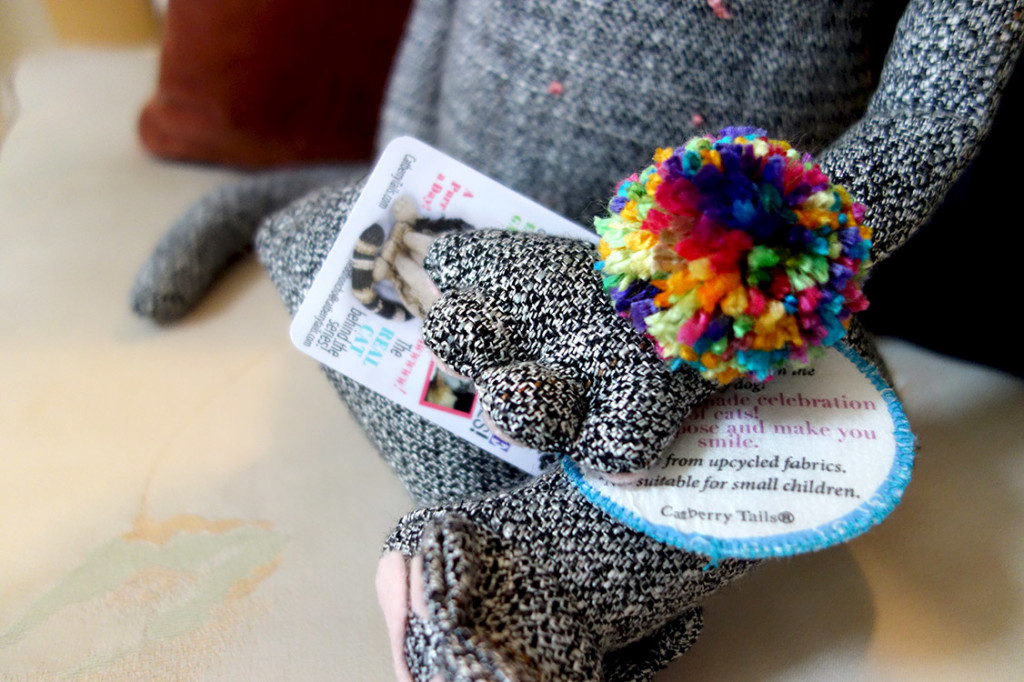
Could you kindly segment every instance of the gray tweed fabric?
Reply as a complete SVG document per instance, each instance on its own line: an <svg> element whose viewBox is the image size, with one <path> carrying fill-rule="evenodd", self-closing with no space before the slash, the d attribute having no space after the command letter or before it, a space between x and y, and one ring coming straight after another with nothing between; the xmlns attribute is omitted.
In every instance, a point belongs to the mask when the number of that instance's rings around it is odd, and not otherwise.
<svg viewBox="0 0 1024 682"><path fill-rule="evenodd" d="M586 219L603 210L611 187L630 172L647 166L654 148L679 144L694 135L733 125L753 125L818 156L824 171L870 207L865 221L876 229L876 259L889 252L928 216L976 150L990 124L998 98L1022 47L1021 0L912 0L891 37L892 4L862 0L724 0L733 19L720 20L706 2L569 0L506 2L467 0L419 0L412 14L387 97L380 132L381 143L401 134L414 135L572 219ZM878 74L872 56L889 50L885 70Z"/></svg>
<svg viewBox="0 0 1024 682"><path fill-rule="evenodd" d="M598 255L590 244L540 235L491 230L444 235L430 248L424 265L442 294L424 321L423 338L433 354L459 374L474 380L481 402L496 425L515 440L543 451L565 454L584 466L610 473L624 473L646 468L672 442L685 415L718 388L691 369L670 372L649 340L637 333L628 320L617 315L594 267Z"/></svg>
<svg viewBox="0 0 1024 682"><path fill-rule="evenodd" d="M382 115L381 144L400 134L415 135L561 213L584 222L603 209L610 189L623 176L646 165L653 149L728 125L755 125L816 154L823 169L869 207L865 221L875 229L874 259L884 258L924 221L978 149L1024 41L1022 0L910 0L901 17L884 3L867 0L723 0L733 19L722 19L706 2L560 0L540 1L420 0L413 10ZM387 547L424 556L428 619L410 618L406 651L417 680L438 672L452 679L642 679L690 644L699 627L698 603L706 593L750 566L728 561L705 573L703 558L657 544L615 523L576 494L558 468L508 491L523 475L338 376L328 373L340 394L420 501L471 499L414 513L401 522ZM343 219L354 191L338 188L318 193L265 223L257 246L287 304L294 310ZM187 237L166 247L158 259L200 263L196 272L163 279L161 285L172 299L220 264L200 254L199 240ZM552 374L525 364L518 379L551 386L534 398L555 405L578 396L579 374L557 366ZM560 416L526 425L518 409L505 411L511 429L539 433L540 444L564 442L579 425ZM273 205L229 189L219 202L235 205L234 214L261 213ZM485 332L491 324L486 296L472 313L472 291L452 298ZM216 221L201 215L188 219L218 242ZM574 455L614 470L608 458L579 451ZM872 355L858 328L850 334L860 351ZM504 396L509 386L500 384L490 393ZM884 70L875 56L888 52Z"/></svg>

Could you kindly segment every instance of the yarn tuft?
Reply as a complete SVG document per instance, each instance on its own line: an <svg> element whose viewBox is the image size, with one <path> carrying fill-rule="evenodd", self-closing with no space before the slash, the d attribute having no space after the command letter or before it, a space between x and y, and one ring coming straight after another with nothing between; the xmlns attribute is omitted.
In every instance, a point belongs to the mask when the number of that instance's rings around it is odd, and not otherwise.
<svg viewBox="0 0 1024 682"><path fill-rule="evenodd" d="M715 136L696 137L679 148L658 148L651 165L621 182L608 205L609 214L594 221L600 237L598 268L617 312L654 340L663 358L675 368L688 364L723 385L739 377L763 382L793 364L803 364L842 338L853 314L868 307L861 286L870 263L871 229L861 222L865 209L841 186L833 184L808 155L796 151L785 141L767 139L765 130L730 126Z"/></svg>

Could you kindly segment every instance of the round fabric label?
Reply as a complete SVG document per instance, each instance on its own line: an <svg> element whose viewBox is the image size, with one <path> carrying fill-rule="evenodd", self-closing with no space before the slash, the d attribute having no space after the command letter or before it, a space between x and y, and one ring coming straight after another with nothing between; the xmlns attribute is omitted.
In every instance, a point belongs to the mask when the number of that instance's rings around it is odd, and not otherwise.
<svg viewBox="0 0 1024 682"><path fill-rule="evenodd" d="M754 558L786 556L819 549L848 540L883 520L898 503L910 478L913 459L913 437L900 404L875 369L845 345L830 350L811 367L790 372L762 385L739 380L689 415L679 437L654 466L629 484L613 484L593 475L585 476L566 458L565 470L587 498L622 522L663 542L710 556L713 562L723 557Z"/></svg>

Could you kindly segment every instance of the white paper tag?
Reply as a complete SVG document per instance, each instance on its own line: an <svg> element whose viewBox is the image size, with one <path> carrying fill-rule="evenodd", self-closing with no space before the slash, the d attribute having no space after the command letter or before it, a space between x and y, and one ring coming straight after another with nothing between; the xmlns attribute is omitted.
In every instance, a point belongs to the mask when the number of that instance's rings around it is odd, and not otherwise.
<svg viewBox="0 0 1024 682"><path fill-rule="evenodd" d="M413 199L422 218L460 218L476 228L502 228L539 232L597 242L597 236L474 170L413 138L398 138L386 147L294 318L290 328L291 340L300 350L325 365L361 383L457 435L528 472L539 473L539 452L507 443L487 428L471 386L439 373L421 339L419 319L397 322L374 313L354 298L351 279L353 250L364 230L376 223L389 233L395 222L391 207L399 196ZM382 281L376 288L387 298L390 284Z"/></svg>
<svg viewBox="0 0 1024 682"><path fill-rule="evenodd" d="M689 416L679 438L652 468L631 484L614 485L594 476L583 476L575 465L565 460L566 471L591 501L628 525L663 542L708 555L715 561L722 557L755 558L786 556L815 550L846 541L879 523L898 503L910 478L913 459L913 439L900 403L875 370L847 347L832 348L813 367L761 384L743 383L716 395Z"/></svg>

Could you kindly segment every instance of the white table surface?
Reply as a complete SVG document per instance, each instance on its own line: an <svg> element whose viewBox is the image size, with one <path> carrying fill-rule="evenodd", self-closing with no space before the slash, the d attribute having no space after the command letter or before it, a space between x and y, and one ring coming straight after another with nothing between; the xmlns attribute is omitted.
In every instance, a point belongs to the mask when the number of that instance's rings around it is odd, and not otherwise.
<svg viewBox="0 0 1024 682"><path fill-rule="evenodd" d="M203 193L232 179L232 172L147 158L135 139L135 118L155 79L156 51L58 51L25 61L15 78L21 113L0 150L0 589L0 679L389 680L391 676L385 629L373 594L373 575L382 538L412 503L345 411L316 366L287 342L288 315L255 260L241 262L187 321L164 329L132 316L125 301L135 271L172 219ZM660 675L659 680L1024 680L1024 381L888 340L883 346L921 444L917 468L904 502L888 522L847 546L767 565L707 602L705 634L691 652Z"/></svg>

